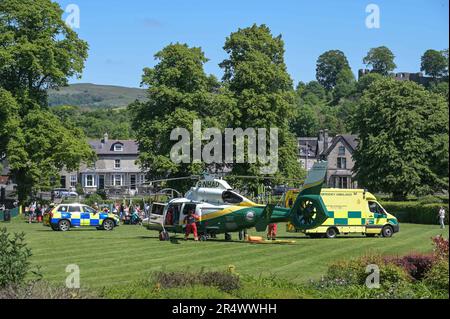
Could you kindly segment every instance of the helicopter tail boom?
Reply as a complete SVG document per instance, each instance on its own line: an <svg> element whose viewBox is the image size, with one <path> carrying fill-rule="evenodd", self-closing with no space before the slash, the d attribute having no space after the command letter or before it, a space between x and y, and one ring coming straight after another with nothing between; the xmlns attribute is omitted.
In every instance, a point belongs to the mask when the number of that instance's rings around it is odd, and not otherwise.
<svg viewBox="0 0 450 319"><path fill-rule="evenodd" d="M320 194L327 172L327 161L323 162L319 162L314 164L308 175L302 190L298 196L290 212L290 221L297 229L302 230L311 229L320 226L328 217L328 212Z"/></svg>

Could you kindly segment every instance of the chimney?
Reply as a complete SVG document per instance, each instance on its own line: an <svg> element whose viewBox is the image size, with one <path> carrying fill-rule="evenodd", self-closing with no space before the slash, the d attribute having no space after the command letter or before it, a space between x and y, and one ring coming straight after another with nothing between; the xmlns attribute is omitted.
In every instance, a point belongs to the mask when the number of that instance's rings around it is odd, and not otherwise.
<svg viewBox="0 0 450 319"><path fill-rule="evenodd" d="M327 129L325 129L324 132L324 150L325 152L328 148L329 131L328 129Z"/></svg>

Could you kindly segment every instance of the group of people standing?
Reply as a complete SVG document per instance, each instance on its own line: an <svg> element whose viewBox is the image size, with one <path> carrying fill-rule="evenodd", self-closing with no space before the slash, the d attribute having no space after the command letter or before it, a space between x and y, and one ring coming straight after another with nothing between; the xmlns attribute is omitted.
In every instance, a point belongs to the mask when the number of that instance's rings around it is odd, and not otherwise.
<svg viewBox="0 0 450 319"><path fill-rule="evenodd" d="M30 224L34 222L41 223L43 222L43 216L45 212L49 207L48 205L44 205L38 204L34 202L24 208L24 212L27 219Z"/></svg>
<svg viewBox="0 0 450 319"><path fill-rule="evenodd" d="M139 221L144 219L146 214L146 206L145 204L144 209L141 209L140 205L127 205L123 203L115 203L113 206L112 213L118 216L123 223L129 223L127 222L136 223ZM96 209L95 206L94 209Z"/></svg>

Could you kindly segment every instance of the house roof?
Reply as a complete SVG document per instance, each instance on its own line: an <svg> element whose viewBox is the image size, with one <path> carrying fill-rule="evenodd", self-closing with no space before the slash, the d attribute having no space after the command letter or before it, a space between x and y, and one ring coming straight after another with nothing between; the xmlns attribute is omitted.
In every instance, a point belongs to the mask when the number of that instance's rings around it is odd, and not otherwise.
<svg viewBox="0 0 450 319"><path fill-rule="evenodd" d="M308 156L311 157L319 156L323 155L327 155L335 148L337 143L342 140L344 144L346 144L352 152L357 149L358 141L358 135L344 134L333 137L328 137L328 147L324 150L324 141L320 141L318 137L298 137L299 157L306 157L306 150L308 144Z"/></svg>
<svg viewBox="0 0 450 319"><path fill-rule="evenodd" d="M97 155L138 155L139 151L137 142L133 140L109 140L105 142L102 140L91 140L88 142L95 151ZM122 151L114 151L114 146L118 144L122 145L123 149Z"/></svg>
<svg viewBox="0 0 450 319"><path fill-rule="evenodd" d="M342 141L352 152L356 150L358 143L358 135L355 135L346 134L342 135L338 135L334 137L329 145L330 145L327 149L320 154L323 155L327 156L336 146L339 141Z"/></svg>

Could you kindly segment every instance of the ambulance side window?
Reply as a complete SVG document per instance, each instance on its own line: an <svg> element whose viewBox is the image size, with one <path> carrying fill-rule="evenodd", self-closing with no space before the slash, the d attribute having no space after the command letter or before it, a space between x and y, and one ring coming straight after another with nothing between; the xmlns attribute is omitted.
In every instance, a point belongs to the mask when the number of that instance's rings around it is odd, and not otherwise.
<svg viewBox="0 0 450 319"><path fill-rule="evenodd" d="M383 208L376 202L369 202L369 208L371 212L372 213L376 214L380 214L384 215L386 214Z"/></svg>

